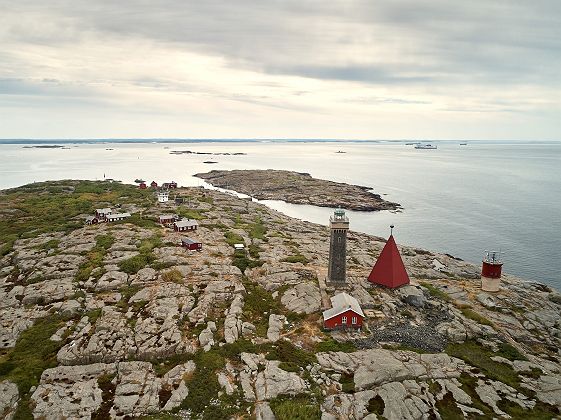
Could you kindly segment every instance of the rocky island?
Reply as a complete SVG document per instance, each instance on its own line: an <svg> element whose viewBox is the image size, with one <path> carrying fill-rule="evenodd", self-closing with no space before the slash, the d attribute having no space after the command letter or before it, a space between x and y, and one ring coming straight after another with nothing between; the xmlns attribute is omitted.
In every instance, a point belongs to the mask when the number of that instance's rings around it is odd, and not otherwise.
<svg viewBox="0 0 561 420"><path fill-rule="evenodd" d="M399 204L383 200L380 195L372 193L370 187L359 186L313 178L310 174L281 170L214 170L209 172L195 174L195 176L204 180L214 186L235 191L239 193L245 194L260 200L280 200L294 204L305 204L323 207L339 207L350 210L364 211L394 210L401 208Z"/></svg>
<svg viewBox="0 0 561 420"><path fill-rule="evenodd" d="M545 285L503 275L501 290L493 295L480 292L479 267L449 256L409 247L399 247L412 284L396 290L383 289L365 281L384 244L384 239L350 231L348 237L346 291L357 299L367 315L362 330L331 332L322 329L321 312L327 299L338 291L324 282L329 243L329 228L293 219L260 204L202 188L177 188L182 204L159 203L151 191L111 182L60 181L34 184L0 192L0 417L11 419L109 418L184 419L290 419L559 418L561 401L561 295ZM198 228L188 235L203 244L200 252L178 246L183 233L157 223L161 214L171 214L197 221ZM131 216L117 222L86 225L83 221L97 209L114 208Z"/></svg>

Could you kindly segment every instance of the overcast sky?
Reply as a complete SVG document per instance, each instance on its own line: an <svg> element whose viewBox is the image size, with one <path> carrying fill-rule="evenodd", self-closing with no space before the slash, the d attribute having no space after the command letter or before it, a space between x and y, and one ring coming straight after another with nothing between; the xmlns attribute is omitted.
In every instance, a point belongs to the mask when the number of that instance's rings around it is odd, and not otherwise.
<svg viewBox="0 0 561 420"><path fill-rule="evenodd" d="M0 138L318 138L369 139L512 139L561 140L561 0L474 0L468 1L432 0L235 0L141 0L52 0L48 1L0 0Z"/></svg>

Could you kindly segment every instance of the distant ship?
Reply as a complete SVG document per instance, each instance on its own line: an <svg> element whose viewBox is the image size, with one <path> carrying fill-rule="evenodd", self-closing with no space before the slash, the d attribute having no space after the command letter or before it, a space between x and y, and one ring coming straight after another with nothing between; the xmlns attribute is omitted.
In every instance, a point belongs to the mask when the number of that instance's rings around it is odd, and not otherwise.
<svg viewBox="0 0 561 420"><path fill-rule="evenodd" d="M429 143L425 143L427 144L417 144L413 147L416 149L437 149L437 145L433 145Z"/></svg>
<svg viewBox="0 0 561 420"><path fill-rule="evenodd" d="M469 143L463 142L465 143L460 143L460 146L465 146Z"/></svg>

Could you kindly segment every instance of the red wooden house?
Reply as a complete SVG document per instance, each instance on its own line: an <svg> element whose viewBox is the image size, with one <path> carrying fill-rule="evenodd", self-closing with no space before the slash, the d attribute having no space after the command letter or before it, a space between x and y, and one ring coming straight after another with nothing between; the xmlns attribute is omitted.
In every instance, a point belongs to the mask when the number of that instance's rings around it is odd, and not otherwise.
<svg viewBox="0 0 561 420"><path fill-rule="evenodd" d="M139 184L139 188L142 189L146 189L147 187L146 183L144 182L143 182Z"/></svg>
<svg viewBox="0 0 561 420"><path fill-rule="evenodd" d="M331 298L332 308L323 312L324 326L327 329L355 328L357 329L362 327L363 321L365 316L357 300L353 297L344 292L336 295Z"/></svg>
<svg viewBox="0 0 561 420"><path fill-rule="evenodd" d="M158 219L159 223L165 226L171 227L176 221L180 220L179 216L177 215L160 215Z"/></svg>
<svg viewBox="0 0 561 420"><path fill-rule="evenodd" d="M368 281L390 288L397 288L410 283L410 281L395 241L392 234L391 234L385 245L368 278Z"/></svg>
<svg viewBox="0 0 561 420"><path fill-rule="evenodd" d="M183 220L177 221L173 223L174 230L177 231L181 231L196 230L198 226L198 222L195 220L189 219L185 219Z"/></svg>
<svg viewBox="0 0 561 420"><path fill-rule="evenodd" d="M153 188L157 188L158 186L157 182L153 181L152 181L150 185L152 189Z"/></svg>
<svg viewBox="0 0 561 420"><path fill-rule="evenodd" d="M183 237L182 239L181 237L181 246L186 248L190 250L194 250L201 251L202 249L202 244L203 243L192 240L193 239Z"/></svg>

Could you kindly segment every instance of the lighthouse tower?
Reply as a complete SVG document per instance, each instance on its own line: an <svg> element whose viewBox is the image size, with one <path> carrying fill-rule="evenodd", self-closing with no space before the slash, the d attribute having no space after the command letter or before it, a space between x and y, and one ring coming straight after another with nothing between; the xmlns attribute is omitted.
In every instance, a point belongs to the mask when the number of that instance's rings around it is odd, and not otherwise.
<svg viewBox="0 0 561 420"><path fill-rule="evenodd" d="M502 266L503 264L501 260L500 252L492 251L485 251L482 263L481 284L482 290L490 292L495 292L499 291L500 280L501 276Z"/></svg>
<svg viewBox="0 0 561 420"><path fill-rule="evenodd" d="M330 227L331 231L329 257L328 276L328 281L334 283L344 284L346 279L346 248L347 232L349 228L349 220L344 210L339 208L340 209L335 210L334 215L330 217Z"/></svg>

